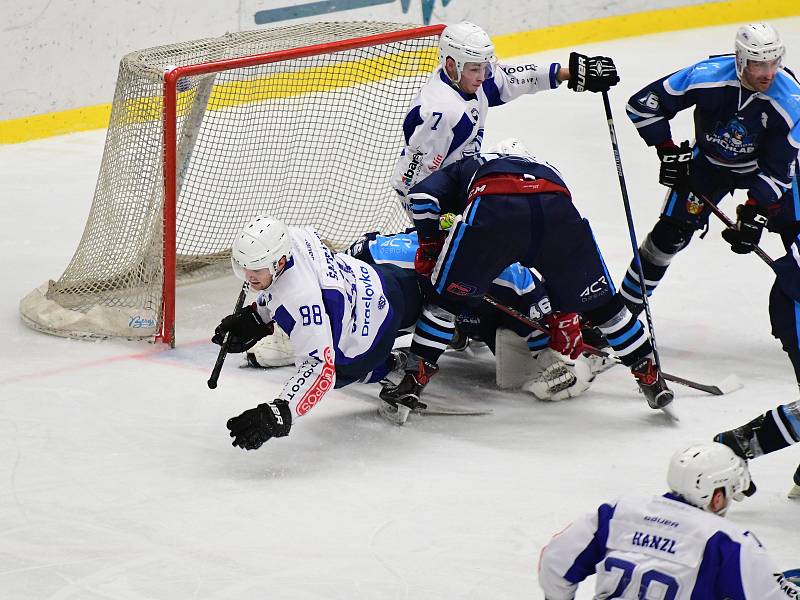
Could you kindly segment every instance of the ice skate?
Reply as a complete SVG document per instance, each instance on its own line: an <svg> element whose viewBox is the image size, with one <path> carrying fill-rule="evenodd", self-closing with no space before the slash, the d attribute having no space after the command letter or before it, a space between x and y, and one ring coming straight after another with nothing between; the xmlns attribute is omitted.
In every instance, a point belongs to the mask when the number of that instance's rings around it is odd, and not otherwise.
<svg viewBox="0 0 800 600"><path fill-rule="evenodd" d="M649 406L654 409L663 409L673 401L674 394L668 387L661 373L650 358L645 358L630 369L636 379L640 389L644 395Z"/></svg>

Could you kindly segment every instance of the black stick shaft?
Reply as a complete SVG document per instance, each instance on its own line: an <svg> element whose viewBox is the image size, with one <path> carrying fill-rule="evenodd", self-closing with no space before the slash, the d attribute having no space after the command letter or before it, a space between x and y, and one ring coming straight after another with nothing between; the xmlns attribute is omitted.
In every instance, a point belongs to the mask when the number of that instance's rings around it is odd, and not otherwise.
<svg viewBox="0 0 800 600"><path fill-rule="evenodd" d="M717 206L706 197L701 195L700 198L711 211L714 214L728 227L735 227L735 223ZM773 260L759 245L754 245L753 251L768 265L772 265Z"/></svg>
<svg viewBox="0 0 800 600"><path fill-rule="evenodd" d="M230 333L228 332L219 351L217 358L210 377L207 382L208 387L211 389L215 389L225 360L228 352L227 349L227 344ZM240 292L236 302L233 313L237 313L243 306L247 292L249 288L249 283L245 282Z"/></svg>
<svg viewBox="0 0 800 600"><path fill-rule="evenodd" d="M620 154L608 94L605 90L602 95L607 122L618 175L633 253L634 261L637 271L642 298L656 367L661 371L661 365L655 337L654 327L652 318L638 244L636 238L631 208L623 172Z"/></svg>

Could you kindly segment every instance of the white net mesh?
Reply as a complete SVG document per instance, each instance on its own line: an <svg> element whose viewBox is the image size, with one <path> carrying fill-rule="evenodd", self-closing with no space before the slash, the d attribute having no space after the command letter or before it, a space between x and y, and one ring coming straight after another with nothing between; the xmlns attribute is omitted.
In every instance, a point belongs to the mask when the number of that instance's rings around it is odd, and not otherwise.
<svg viewBox="0 0 800 600"><path fill-rule="evenodd" d="M312 225L336 248L344 247L368 230L396 231L406 227L406 217L388 180L403 142L402 119L414 94L436 65L437 34L424 37L237 68L181 79L178 83L176 242L178 280L205 272L228 268L230 244L236 232L255 214L274 215L293 225ZM163 76L165 69L244 57L402 30L410 31L417 26L386 23L352 22L303 24L267 30L229 34L219 38L171 45L127 54L121 62L104 153L90 215L75 255L60 279L41 286L21 301L20 312L27 324L49 333L74 337L154 337L162 328L163 232Z"/></svg>

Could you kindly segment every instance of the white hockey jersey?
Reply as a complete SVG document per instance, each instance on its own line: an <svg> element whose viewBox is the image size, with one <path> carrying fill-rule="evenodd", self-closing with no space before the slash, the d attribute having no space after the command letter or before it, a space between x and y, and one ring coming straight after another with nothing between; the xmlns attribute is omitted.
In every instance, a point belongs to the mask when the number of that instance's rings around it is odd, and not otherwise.
<svg viewBox="0 0 800 600"><path fill-rule="evenodd" d="M752 532L743 530L728 520L690 505L670 494L650 497L624 496L614 504L603 504L593 513L582 518L554 537L542 551L539 564L539 581L547 600L572 600L580 581L597 572L594 598L660 598L668 600L784 600L797 597L797 590L790 584L783 583L779 572L772 564L763 546Z"/></svg>
<svg viewBox="0 0 800 600"><path fill-rule="evenodd" d="M440 67L429 77L412 102L403 124L405 146L397 163L391 179L392 185L403 198L411 187L434 171L466 156L472 155L480 151L488 108L503 104L522 95L558 87L557 75L561 67L557 62L545 67L529 64L511 66L497 65L475 94L467 94L451 85L449 79Z"/></svg>
<svg viewBox="0 0 800 600"><path fill-rule="evenodd" d="M355 360L369 352L377 343L385 321L391 317L392 309L385 295L380 277L372 266L346 254L334 253L324 245L316 232L311 228L288 227L293 255L284 270L266 290L260 292L256 301L258 313L265 322L273 320L290 338L295 354L296 373L286 384L278 397L289 403L294 418L302 416L317 404L328 390L334 387L336 379L335 366Z"/></svg>

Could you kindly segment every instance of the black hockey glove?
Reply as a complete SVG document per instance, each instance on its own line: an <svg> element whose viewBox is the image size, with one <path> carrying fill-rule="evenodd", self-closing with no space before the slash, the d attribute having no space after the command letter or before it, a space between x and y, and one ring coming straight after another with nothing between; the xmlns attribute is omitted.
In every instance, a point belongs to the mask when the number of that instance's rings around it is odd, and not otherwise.
<svg viewBox="0 0 800 600"><path fill-rule="evenodd" d="M221 346L225 344L228 352L235 353L245 352L254 346L258 341L274 332L274 322L264 323L256 310L256 303L243 307L236 313L225 317L217 327L211 342ZM228 334L226 343L226 334Z"/></svg>
<svg viewBox="0 0 800 600"><path fill-rule="evenodd" d="M568 88L578 92L588 91L593 92L606 92L620 81L614 62L611 58L600 56L591 57L571 51L569 61L569 73Z"/></svg>
<svg viewBox="0 0 800 600"><path fill-rule="evenodd" d="M738 254L746 254L752 251L759 242L763 229L767 222L766 211L753 200L748 200L745 204L737 206L737 221L735 227L728 227L721 233L724 240L730 244L732 251Z"/></svg>
<svg viewBox="0 0 800 600"><path fill-rule="evenodd" d="M692 153L691 144L687 141L682 142L680 147L676 146L672 140L669 140L655 147L661 162L659 174L659 183L673 189L685 189L688 185Z"/></svg>
<svg viewBox="0 0 800 600"><path fill-rule="evenodd" d="M282 437L288 435L292 424L292 418L288 403L284 400L277 399L267 403L263 403L254 408L246 410L240 415L227 420L227 427L230 431L230 435L233 439L232 445L247 450L256 450L264 443L273 437Z"/></svg>

